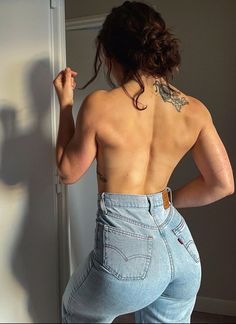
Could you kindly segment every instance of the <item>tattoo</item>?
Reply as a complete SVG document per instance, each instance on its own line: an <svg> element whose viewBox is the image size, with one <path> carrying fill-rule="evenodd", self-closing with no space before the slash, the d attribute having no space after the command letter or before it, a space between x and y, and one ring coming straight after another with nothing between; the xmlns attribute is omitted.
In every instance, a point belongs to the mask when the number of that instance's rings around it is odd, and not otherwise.
<svg viewBox="0 0 236 324"><path fill-rule="evenodd" d="M106 182L107 182L107 180L101 173L97 171L97 175L98 174L101 181Z"/></svg>
<svg viewBox="0 0 236 324"><path fill-rule="evenodd" d="M173 104L178 112L180 112L183 106L190 103L183 97L181 97L181 98L172 91L164 84L157 80L155 80L155 81L153 84L155 88L155 93L157 94L159 89L159 93L164 101L167 102L169 102Z"/></svg>

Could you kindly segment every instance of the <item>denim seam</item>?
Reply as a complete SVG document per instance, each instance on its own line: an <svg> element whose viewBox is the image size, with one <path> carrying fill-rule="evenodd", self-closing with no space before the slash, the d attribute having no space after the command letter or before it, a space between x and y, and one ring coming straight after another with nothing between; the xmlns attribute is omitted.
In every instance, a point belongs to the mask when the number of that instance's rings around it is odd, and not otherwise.
<svg viewBox="0 0 236 324"><path fill-rule="evenodd" d="M160 228L160 235L164 242L165 243L169 258L171 271L171 281L174 278L175 272L174 264L173 259L171 253L171 249L170 249L167 241L165 237L165 235L161 230ZM155 223L156 223L156 222L155 218L153 218Z"/></svg>
<svg viewBox="0 0 236 324"><path fill-rule="evenodd" d="M134 237L141 240L146 240L146 241L154 239L153 238L153 237L149 235L140 234L136 233L129 232L119 229L115 227L114 228L109 225L105 224L104 223L104 227L105 231L109 231L115 233L115 234L118 233L124 236L129 236Z"/></svg>
<svg viewBox="0 0 236 324"><path fill-rule="evenodd" d="M78 292L78 291L88 277L93 267L93 266L92 262L91 265L86 275L85 276L85 277L78 287L74 288L71 293L71 294L68 299L68 308L67 312L69 315L70 316L72 315L71 310L72 312L71 307L71 300L73 299L72 296L74 292Z"/></svg>
<svg viewBox="0 0 236 324"><path fill-rule="evenodd" d="M166 236L161 235L162 238L165 243L169 257L171 269L171 279L172 281L175 275L175 271L174 264L171 252L171 250L165 237Z"/></svg>
<svg viewBox="0 0 236 324"><path fill-rule="evenodd" d="M123 220L127 222L132 223L132 224L140 226L144 228L155 229L153 230L157 230L159 229L155 226L150 225L146 225L146 224L135 221L128 218L124 216L119 216L109 212L108 213L107 215L110 217L113 217L118 219Z"/></svg>
<svg viewBox="0 0 236 324"><path fill-rule="evenodd" d="M156 226L148 225L147 225L143 223L132 220L124 216L119 216L111 212L107 212L107 214L106 215L110 216L108 217L113 217L118 219L123 220L125 221L141 227L150 229L157 230L160 228L163 229L171 220L174 214L174 210L175 209L171 208L169 213L166 219L163 223L159 225L155 222ZM153 217L151 214L150 215Z"/></svg>
<svg viewBox="0 0 236 324"><path fill-rule="evenodd" d="M187 299L185 298L179 298L178 296L178 298L170 296L164 293L163 292L160 296L161 299L162 297L168 299L172 300L172 302L175 298L177 303L179 301L181 300L185 301Z"/></svg>
<svg viewBox="0 0 236 324"><path fill-rule="evenodd" d="M162 229L168 225L172 218L174 214L174 210L175 209L171 208L169 213L167 217L163 223L159 225L159 228Z"/></svg>
<svg viewBox="0 0 236 324"><path fill-rule="evenodd" d="M63 324L65 323L69 323L69 319L71 318L71 314L67 312L63 303L63 302L62 300L61 309L61 319Z"/></svg>
<svg viewBox="0 0 236 324"><path fill-rule="evenodd" d="M122 202L122 204L114 202L110 203L109 202L108 200L103 204L107 207L114 207L112 206L121 207L126 207L143 208L148 208L149 206L150 205L140 206L139 204L133 203L131 201L126 204L125 202ZM153 207L159 207L163 206L163 203L159 203L161 204L153 204Z"/></svg>
<svg viewBox="0 0 236 324"><path fill-rule="evenodd" d="M183 230L185 226L185 223L183 218L181 218L181 220L179 224L173 229L172 230L176 235L181 234L181 233Z"/></svg>
<svg viewBox="0 0 236 324"><path fill-rule="evenodd" d="M192 241L194 240L190 240L186 243L186 247L189 247L190 244L195 242Z"/></svg>
<svg viewBox="0 0 236 324"><path fill-rule="evenodd" d="M66 323L70 323L70 320L71 316L68 312L66 315L62 316L62 322L63 324Z"/></svg>
<svg viewBox="0 0 236 324"><path fill-rule="evenodd" d="M145 323L144 319L143 318L143 309L141 309L139 310L141 319L141 323Z"/></svg>
<svg viewBox="0 0 236 324"><path fill-rule="evenodd" d="M186 243L186 247L188 251L191 255L197 264L199 262L200 258L199 256L192 251L190 246L191 244L195 245L195 242L192 240L191 240Z"/></svg>

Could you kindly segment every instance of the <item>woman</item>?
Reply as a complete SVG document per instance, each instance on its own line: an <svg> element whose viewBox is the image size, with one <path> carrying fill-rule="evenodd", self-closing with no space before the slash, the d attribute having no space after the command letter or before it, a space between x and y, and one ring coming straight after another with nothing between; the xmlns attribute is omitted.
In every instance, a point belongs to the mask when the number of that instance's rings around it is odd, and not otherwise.
<svg viewBox="0 0 236 324"><path fill-rule="evenodd" d="M180 67L179 41L168 30L160 14L145 3L125 1L121 6L113 8L107 17L96 39L97 50L95 62L95 75L82 89L95 79L103 61L108 68L107 77L114 89L107 91L101 90L93 92L86 97L80 108L75 127L72 116L73 92L76 86L74 79L77 74L69 68L60 72L54 82L60 104L61 113L56 152L58 170L64 184L76 183L87 170L95 158L97 162L98 202L94 240L94 248L83 263L75 271L69 281L63 296L62 315L63 323L110 323L119 315L134 312L136 323L189 323L201 281L201 264L198 250L187 224L177 208L203 206L218 200L234 192L234 180L229 159L223 144L215 128L209 111L203 103L170 85L169 78ZM173 191L167 185L174 168L189 150L201 174L181 188ZM111 72L119 86L115 86L110 77Z"/></svg>

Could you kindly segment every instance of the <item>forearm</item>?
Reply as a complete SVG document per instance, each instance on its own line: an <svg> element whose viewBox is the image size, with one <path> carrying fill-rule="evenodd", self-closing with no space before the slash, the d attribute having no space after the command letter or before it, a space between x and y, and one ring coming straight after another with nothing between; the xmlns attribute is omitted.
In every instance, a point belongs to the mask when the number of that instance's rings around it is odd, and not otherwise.
<svg viewBox="0 0 236 324"><path fill-rule="evenodd" d="M72 106L68 106L64 107L60 107L59 125L56 144L56 159L57 167L59 167L62 159L63 154L67 145L73 136L74 134L75 128L74 121L72 113Z"/></svg>
<svg viewBox="0 0 236 324"><path fill-rule="evenodd" d="M207 184L204 179L201 175L200 175L195 178L182 187L178 189L172 191L173 204L176 208L197 207L209 204L215 201L219 200L228 195L227 191L220 187Z"/></svg>

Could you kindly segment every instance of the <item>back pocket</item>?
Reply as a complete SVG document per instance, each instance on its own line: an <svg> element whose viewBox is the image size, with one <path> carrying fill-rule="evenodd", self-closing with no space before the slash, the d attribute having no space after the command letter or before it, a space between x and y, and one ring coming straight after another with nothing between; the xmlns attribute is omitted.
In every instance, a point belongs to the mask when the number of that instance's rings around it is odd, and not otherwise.
<svg viewBox="0 0 236 324"><path fill-rule="evenodd" d="M140 234L126 231L119 228L115 227L105 224L100 224L103 229L103 242L102 247L103 251L102 256L103 266L111 273L120 280L140 280L145 278L149 269L152 255L153 243L153 237L149 235Z"/></svg>
<svg viewBox="0 0 236 324"><path fill-rule="evenodd" d="M195 262L198 263L200 262L200 258L199 253L191 233L189 228L185 220L182 215L178 212L181 217L180 216L180 220L179 224L171 231L174 233L177 238L178 242L178 244L182 244L183 246L187 251Z"/></svg>

